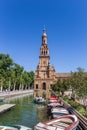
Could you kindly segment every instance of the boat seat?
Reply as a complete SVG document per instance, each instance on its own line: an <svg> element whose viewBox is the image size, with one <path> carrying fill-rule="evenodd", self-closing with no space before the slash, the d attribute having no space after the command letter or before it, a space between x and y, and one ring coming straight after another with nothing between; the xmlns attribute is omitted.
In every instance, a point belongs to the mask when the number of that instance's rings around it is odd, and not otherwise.
<svg viewBox="0 0 87 130"><path fill-rule="evenodd" d="M71 123L72 122L62 121L58 121L60 122L55 122L51 125L54 126L65 128L68 127Z"/></svg>
<svg viewBox="0 0 87 130"><path fill-rule="evenodd" d="M58 122L56 123L54 123L51 125L59 128L66 128L68 126L65 126L65 125Z"/></svg>

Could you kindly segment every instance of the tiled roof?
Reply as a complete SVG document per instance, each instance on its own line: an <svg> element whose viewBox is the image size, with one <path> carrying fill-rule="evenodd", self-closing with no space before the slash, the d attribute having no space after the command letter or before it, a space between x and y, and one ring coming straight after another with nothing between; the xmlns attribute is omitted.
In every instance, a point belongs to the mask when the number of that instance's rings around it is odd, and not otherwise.
<svg viewBox="0 0 87 130"><path fill-rule="evenodd" d="M71 75L71 73L56 73L56 77L70 77Z"/></svg>

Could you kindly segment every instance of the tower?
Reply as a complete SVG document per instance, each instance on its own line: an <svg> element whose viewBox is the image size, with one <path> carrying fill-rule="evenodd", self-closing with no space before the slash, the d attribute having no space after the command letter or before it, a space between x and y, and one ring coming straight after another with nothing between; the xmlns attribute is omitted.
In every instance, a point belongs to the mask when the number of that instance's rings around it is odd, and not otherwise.
<svg viewBox="0 0 87 130"><path fill-rule="evenodd" d="M56 74L55 75L55 70L53 66L50 66L50 57L48 45L47 38L46 30L44 27L42 37L42 43L40 49L39 63L35 72L34 83L34 91L36 92L35 97L37 93L38 96L43 96L43 93L47 93L47 94L49 98L49 94L48 93L50 92L51 88L52 85L55 80Z"/></svg>

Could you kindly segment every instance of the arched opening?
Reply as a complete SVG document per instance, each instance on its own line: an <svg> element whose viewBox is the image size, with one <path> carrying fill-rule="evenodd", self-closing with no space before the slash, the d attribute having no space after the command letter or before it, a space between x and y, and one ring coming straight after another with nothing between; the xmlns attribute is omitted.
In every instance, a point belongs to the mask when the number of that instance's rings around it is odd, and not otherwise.
<svg viewBox="0 0 87 130"><path fill-rule="evenodd" d="M36 89L38 89L38 84L36 84Z"/></svg>
<svg viewBox="0 0 87 130"><path fill-rule="evenodd" d="M44 50L44 54L45 56L45 52Z"/></svg>
<svg viewBox="0 0 87 130"><path fill-rule="evenodd" d="M43 54L43 49L41 52L42 56Z"/></svg>
<svg viewBox="0 0 87 130"><path fill-rule="evenodd" d="M44 81L43 86L43 90L46 90L46 83Z"/></svg>

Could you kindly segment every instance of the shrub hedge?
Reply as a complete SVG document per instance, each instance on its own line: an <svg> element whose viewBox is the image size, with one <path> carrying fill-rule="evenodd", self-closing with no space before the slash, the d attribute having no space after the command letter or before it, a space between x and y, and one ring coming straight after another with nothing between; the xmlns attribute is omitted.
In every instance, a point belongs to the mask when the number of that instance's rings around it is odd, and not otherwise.
<svg viewBox="0 0 87 130"><path fill-rule="evenodd" d="M71 98L70 100L67 96L63 96L65 97L62 97L64 101L65 101L69 104L81 114L85 117L87 118L87 111L84 106L80 104L75 101L74 102Z"/></svg>

